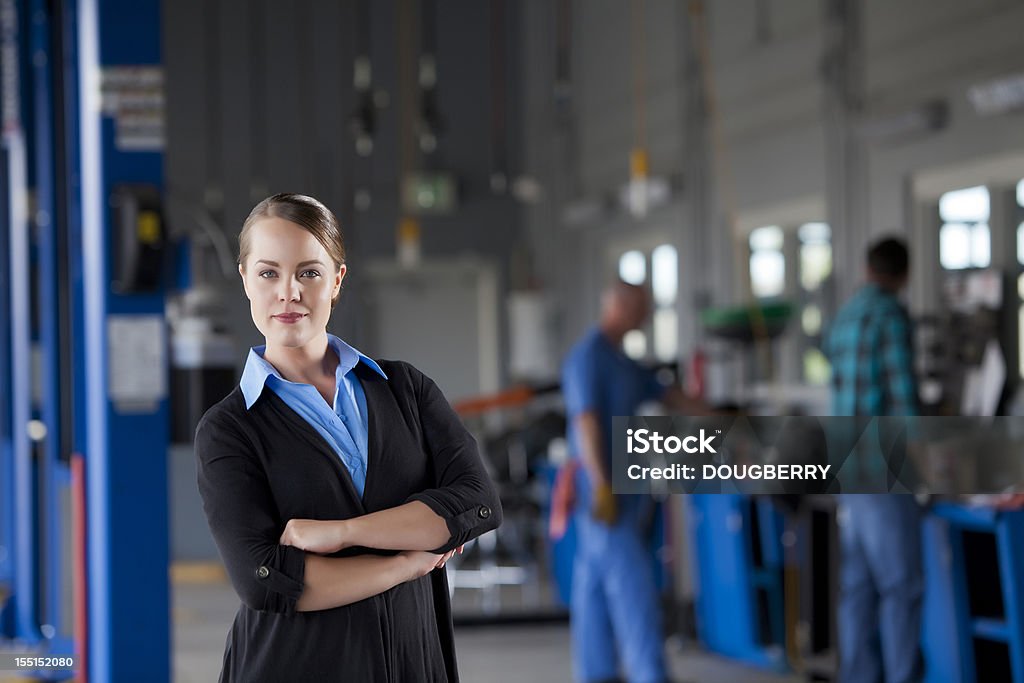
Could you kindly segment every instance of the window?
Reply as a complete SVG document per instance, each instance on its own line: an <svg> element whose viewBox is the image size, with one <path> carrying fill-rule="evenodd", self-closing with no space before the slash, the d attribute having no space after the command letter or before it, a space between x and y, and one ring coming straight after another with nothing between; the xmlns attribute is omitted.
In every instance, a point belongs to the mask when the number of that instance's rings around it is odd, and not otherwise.
<svg viewBox="0 0 1024 683"><path fill-rule="evenodd" d="M643 285L646 279L646 258L642 251L633 250L625 253L619 258L619 275L620 279L630 284L637 285Z"/></svg>
<svg viewBox="0 0 1024 683"><path fill-rule="evenodd" d="M813 304L808 304L803 309L801 317L801 324L804 334L811 336L816 336L821 333L822 325L822 316L820 308Z"/></svg>
<svg viewBox="0 0 1024 683"><path fill-rule="evenodd" d="M776 297L783 294L785 287L785 259L783 251L784 235L782 229L777 226L765 226L753 230L749 235L751 289L754 296L760 298Z"/></svg>
<svg viewBox="0 0 1024 683"><path fill-rule="evenodd" d="M829 225L825 223L806 223L798 229L798 236L800 243L800 279L802 288L808 292L817 290L825 279L832 273L832 262L831 233Z"/></svg>
<svg viewBox="0 0 1024 683"><path fill-rule="evenodd" d="M823 324L822 296L823 284L832 272L831 230L827 223L815 222L802 225L797 231L799 246L799 270L802 307L800 317L800 325L804 338L802 346L802 373L804 381L817 385L828 383L830 375L830 365L818 346Z"/></svg>
<svg viewBox="0 0 1024 683"><path fill-rule="evenodd" d="M654 313L653 311L653 343L655 356L658 361L667 362L674 360L678 353L678 319L675 307L678 287L678 258L676 248L668 243L655 248L651 255L651 266Z"/></svg>
<svg viewBox="0 0 1024 683"><path fill-rule="evenodd" d="M629 357L636 360L642 359L646 356L647 348L647 338L646 333L642 330L638 329L629 331L624 335L623 342L623 351Z"/></svg>
<svg viewBox="0 0 1024 683"><path fill-rule="evenodd" d="M625 282L635 285L645 285L647 274L647 265L645 253L637 250L632 250L620 255L618 266L619 278ZM623 352L632 359L642 359L647 354L647 333L641 329L628 331L623 338Z"/></svg>
<svg viewBox="0 0 1024 683"><path fill-rule="evenodd" d="M678 294L678 256L676 248L669 244L663 244L648 252L637 250L628 251L619 256L618 269L620 279L631 284L647 285L649 271L653 309L650 330L640 329L628 332L623 339L623 350L630 358L641 359L648 355L649 339L654 356L658 361L667 362L674 360L678 354L678 319L675 307Z"/></svg>
<svg viewBox="0 0 1024 683"><path fill-rule="evenodd" d="M989 193L986 187L979 186L945 193L939 200L939 211L942 222L939 235L940 263L944 269L952 270L989 267L991 260L990 230L988 225L990 204Z"/></svg>

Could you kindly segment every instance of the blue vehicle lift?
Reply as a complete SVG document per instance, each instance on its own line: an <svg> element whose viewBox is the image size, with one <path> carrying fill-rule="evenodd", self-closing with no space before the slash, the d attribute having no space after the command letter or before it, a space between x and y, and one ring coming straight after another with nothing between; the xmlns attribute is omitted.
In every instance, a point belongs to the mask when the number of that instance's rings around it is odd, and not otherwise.
<svg viewBox="0 0 1024 683"><path fill-rule="evenodd" d="M101 77L111 73L160 73L160 3L153 0L71 0L63 2L0 0L0 45L5 61L16 55L17 67L3 69L0 105L4 114L0 162L0 428L0 646L34 653L79 655L89 682L170 680L167 463L169 423L163 281L146 288L116 287L124 235L150 241L165 233L159 211L138 211L131 220L114 201L140 186L158 195L163 180L161 146L127 145L116 112L101 109ZM84 459L85 533L83 557L72 557L71 462ZM74 614L69 573L87 576L80 602L88 606L84 614ZM68 679L69 671L39 671L34 677L51 680ZM136 371L153 381L132 385ZM141 359L132 355L156 349L155 356Z"/></svg>
<svg viewBox="0 0 1024 683"><path fill-rule="evenodd" d="M45 632L53 636L53 625L40 618L45 606L39 599L46 595L38 584L40 547L40 537L34 525L38 491L36 485L38 472L33 457L34 446L29 436L29 425L33 415L31 361L34 321L30 295L33 253L30 238L30 181L36 170L32 154L31 115L33 104L29 85L34 75L27 67L31 33L27 13L12 0L4 0L0 5L0 49L6 62L0 87L0 106L3 112L2 152L3 207L2 248L4 267L0 278L4 299L0 333L3 361L0 384L3 403L0 454L0 477L3 483L4 514L0 542L0 592L5 596L0 608L0 633L30 646L40 642Z"/></svg>

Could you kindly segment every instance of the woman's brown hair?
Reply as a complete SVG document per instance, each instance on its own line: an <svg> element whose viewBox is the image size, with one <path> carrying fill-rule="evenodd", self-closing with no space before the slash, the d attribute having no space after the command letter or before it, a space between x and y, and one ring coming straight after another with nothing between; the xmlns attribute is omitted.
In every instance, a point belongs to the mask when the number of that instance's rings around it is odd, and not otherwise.
<svg viewBox="0 0 1024 683"><path fill-rule="evenodd" d="M245 221L239 236L239 264L243 271L250 251L249 236L252 226L261 219L274 217L283 219L302 227L315 237L335 263L336 271L344 264L346 256L342 232L336 216L323 204L314 198L305 195L289 193L279 193L264 199L254 207ZM337 296L331 301L332 307L337 303Z"/></svg>

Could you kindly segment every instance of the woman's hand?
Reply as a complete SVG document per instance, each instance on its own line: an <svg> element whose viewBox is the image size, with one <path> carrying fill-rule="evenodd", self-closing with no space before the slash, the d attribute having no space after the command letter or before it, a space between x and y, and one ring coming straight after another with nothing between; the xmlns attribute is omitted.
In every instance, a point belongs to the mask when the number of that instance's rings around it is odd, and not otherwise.
<svg viewBox="0 0 1024 683"><path fill-rule="evenodd" d="M461 545L456 548L448 552L441 556L441 558L436 565L435 568L440 569L444 568L447 561L456 554L460 554L461 555L464 551L464 545Z"/></svg>
<svg viewBox="0 0 1024 683"><path fill-rule="evenodd" d="M397 555L405 561L408 571L406 580L413 580L424 576L428 574L433 570L443 568L448 560L455 554L456 550L454 549L443 554L436 554L425 551L404 551Z"/></svg>
<svg viewBox="0 0 1024 683"><path fill-rule="evenodd" d="M279 542L280 544L293 546L306 551L321 554L328 554L339 551L345 547L344 538L344 520L326 520L290 519L287 524Z"/></svg>

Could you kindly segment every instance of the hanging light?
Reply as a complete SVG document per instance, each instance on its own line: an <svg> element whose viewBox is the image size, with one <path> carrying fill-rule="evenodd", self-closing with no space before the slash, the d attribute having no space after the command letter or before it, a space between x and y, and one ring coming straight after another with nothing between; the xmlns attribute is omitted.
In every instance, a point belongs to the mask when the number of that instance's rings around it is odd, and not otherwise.
<svg viewBox="0 0 1024 683"><path fill-rule="evenodd" d="M411 216L404 216L399 220L397 240L397 260L403 268L412 269L419 265L421 258L421 227L418 219Z"/></svg>
<svg viewBox="0 0 1024 683"><path fill-rule="evenodd" d="M631 151L629 160L630 176L627 191L627 204L629 212L636 218L640 219L646 216L649 208L649 161L646 146L646 99L644 73L645 69L644 51L645 47L644 36L644 13L643 0L633 0L631 11L632 26L631 47L633 68L635 145Z"/></svg>
<svg viewBox="0 0 1024 683"><path fill-rule="evenodd" d="M648 155L644 148L637 147L632 149L630 156L630 179L628 187L628 207L631 214L638 219L646 216L649 208L649 172Z"/></svg>

